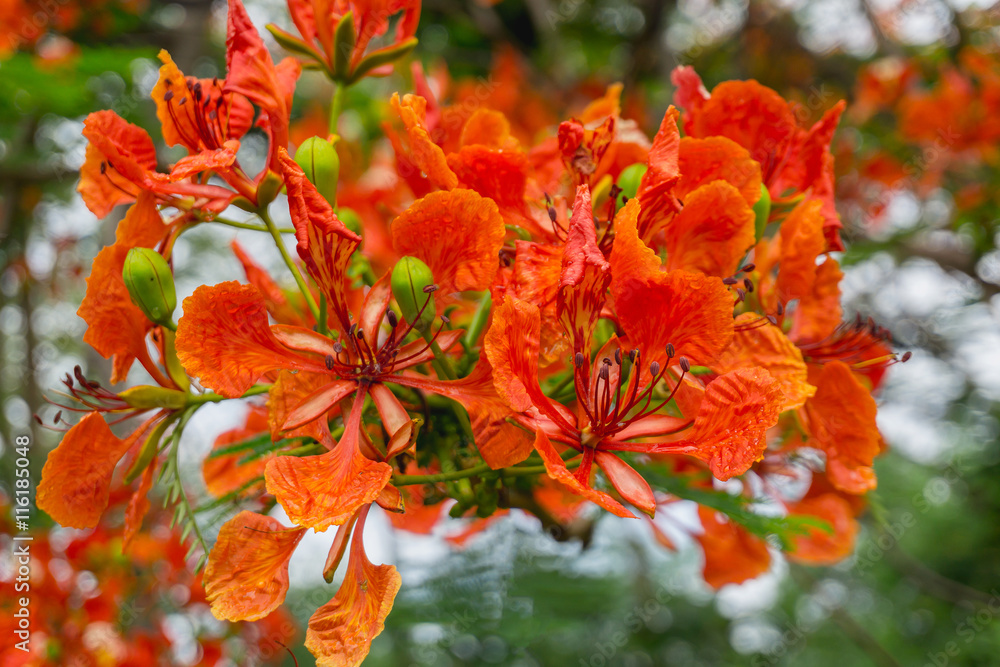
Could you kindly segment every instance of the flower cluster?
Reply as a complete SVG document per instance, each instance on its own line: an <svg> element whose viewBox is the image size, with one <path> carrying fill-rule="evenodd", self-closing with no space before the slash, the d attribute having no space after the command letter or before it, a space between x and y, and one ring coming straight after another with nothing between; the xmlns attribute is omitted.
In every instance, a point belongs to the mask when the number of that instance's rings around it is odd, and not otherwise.
<svg viewBox="0 0 1000 667"><path fill-rule="evenodd" d="M713 586L746 580L769 568L766 533L778 531L789 557L812 563L831 563L850 553L865 493L876 485L872 462L882 448L872 395L895 356L887 333L871 321L841 321L838 262L829 253L841 249L830 142L844 104L836 105L811 126L800 125L798 109L756 82L724 82L709 93L690 67L674 71L677 96L652 140L622 113L620 85L557 125L539 132L536 116L515 113L517 92L501 85L484 98L459 85L451 104L437 98L418 67L415 94L393 95L385 131L392 150L345 174L331 137L309 137L290 153L290 110L301 63L292 57L275 64L239 0L229 0L226 79L187 78L165 52L153 95L165 142L189 152L164 173L149 134L108 111L94 113L84 123L89 144L78 190L96 216L128 203L114 243L97 256L79 314L89 323L85 340L113 363L112 383L122 381L137 360L156 383L113 392L78 371L65 379L67 407L86 413L47 460L38 493L38 505L64 526L94 527L108 505L110 489L136 484L127 508L124 543L136 540L158 474L195 554L201 545L206 598L219 619L256 620L275 612L287 594L289 560L306 531L335 529L323 572L329 582L346 555L346 571L337 593L310 618L305 643L321 665L357 665L382 627L402 581L394 566L370 563L363 544L364 527L374 503L388 512L397 528L427 533L450 503L452 517L477 516L474 530L510 508L527 508L545 522L566 523L590 502L619 517L644 516L657 540L672 545L658 521L668 504L690 498L701 503L706 580ZM419 3L288 1L300 38L273 28L281 43L337 84L329 130L335 135L343 89L364 76L381 74L412 47ZM176 238L196 225L221 224L230 205L252 212L274 240L298 289L288 292L236 245L246 280L199 286L184 302L177 322L171 263ZM204 463L205 484L219 506L244 508L226 521L209 551L182 482L176 456L184 427L202 405L243 398L251 403L245 427L222 435ZM267 133L269 150L261 172L251 176L240 163L240 141L255 126ZM287 205L299 259L290 256L268 207ZM116 437L102 414L145 419L124 438ZM765 502L780 510L781 520L756 519L750 505ZM277 501L293 526L266 515ZM387 38L388 17L399 13L396 36Z"/></svg>

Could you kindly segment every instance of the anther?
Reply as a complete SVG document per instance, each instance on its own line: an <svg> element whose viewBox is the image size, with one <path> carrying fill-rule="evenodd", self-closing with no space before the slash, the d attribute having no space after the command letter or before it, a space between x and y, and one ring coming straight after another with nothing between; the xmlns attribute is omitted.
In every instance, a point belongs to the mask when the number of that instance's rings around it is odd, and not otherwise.
<svg viewBox="0 0 1000 667"><path fill-rule="evenodd" d="M767 319L771 324L776 326L778 322L776 317L772 315L768 314L766 317Z"/></svg>
<svg viewBox="0 0 1000 667"><path fill-rule="evenodd" d="M443 314L440 317L441 321L445 324L449 324L450 323L450 319L447 315Z"/></svg>
<svg viewBox="0 0 1000 667"><path fill-rule="evenodd" d="M748 263L741 268L741 272L751 272L755 270L755 264L752 263Z"/></svg>
<svg viewBox="0 0 1000 667"><path fill-rule="evenodd" d="M333 346L334 352L338 355L342 353L344 348L343 349L343 345L339 342L335 342Z"/></svg>
<svg viewBox="0 0 1000 667"><path fill-rule="evenodd" d="M555 223L557 219L557 213L554 207L550 206L546 209L551 222Z"/></svg>
<svg viewBox="0 0 1000 667"><path fill-rule="evenodd" d="M690 367L691 369L690 363L686 357L680 357L679 364L683 372L686 373L690 372Z"/></svg>
<svg viewBox="0 0 1000 667"><path fill-rule="evenodd" d="M912 356L912 351L906 351L902 356L900 359L900 362L903 363L907 362Z"/></svg>
<svg viewBox="0 0 1000 667"><path fill-rule="evenodd" d="M778 317L779 317L783 316L784 312L784 304L780 301L777 306L776 312Z"/></svg>
<svg viewBox="0 0 1000 667"><path fill-rule="evenodd" d="M659 375L660 367L659 362L653 361L650 365L649 369L651 374L654 378Z"/></svg>
<svg viewBox="0 0 1000 667"><path fill-rule="evenodd" d="M163 100L168 102L173 99L175 93L171 90L167 90L164 94Z"/></svg>
<svg viewBox="0 0 1000 667"><path fill-rule="evenodd" d="M744 278L743 283L747 291L747 292L752 293L754 290L754 285L752 281L748 278Z"/></svg>
<svg viewBox="0 0 1000 667"><path fill-rule="evenodd" d="M622 363L622 358L621 351L620 349L616 349L614 355L614 357L616 364L620 366Z"/></svg>
<svg viewBox="0 0 1000 667"><path fill-rule="evenodd" d="M734 277L728 277L723 279L723 283L728 286L730 286L734 285L738 283L738 279Z"/></svg>
<svg viewBox="0 0 1000 667"><path fill-rule="evenodd" d="M666 345L666 352L668 359L672 359L676 353L675 348L671 342Z"/></svg>
<svg viewBox="0 0 1000 667"><path fill-rule="evenodd" d="M628 354L628 355L630 362L634 363L638 354L638 349L632 349Z"/></svg>
<svg viewBox="0 0 1000 667"><path fill-rule="evenodd" d="M397 317L394 311L388 310L386 315L388 320L389 326L394 329L395 329L398 323Z"/></svg>
<svg viewBox="0 0 1000 667"><path fill-rule="evenodd" d="M574 363L577 368L582 367L585 361L583 353L577 352L574 357Z"/></svg>
<svg viewBox="0 0 1000 667"><path fill-rule="evenodd" d="M427 285L422 288L423 293L431 293L435 292L438 288L439 287L435 284L430 284L432 285Z"/></svg>
<svg viewBox="0 0 1000 667"><path fill-rule="evenodd" d="M331 355L327 355L325 358L325 365L328 370L333 370L335 362L335 358Z"/></svg>

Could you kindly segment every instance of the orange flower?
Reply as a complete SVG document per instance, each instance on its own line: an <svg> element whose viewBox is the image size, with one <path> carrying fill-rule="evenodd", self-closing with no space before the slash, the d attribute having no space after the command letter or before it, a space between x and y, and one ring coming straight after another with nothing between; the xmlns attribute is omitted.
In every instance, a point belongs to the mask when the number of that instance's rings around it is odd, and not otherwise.
<svg viewBox="0 0 1000 667"><path fill-rule="evenodd" d="M720 84L709 94L692 67L678 67L672 74L672 81L677 88L676 96L677 104L685 109L684 128L688 136L700 138L715 136L727 137L748 150L751 157L761 165L763 180L775 202L788 201L804 193L820 201L825 239L830 250L844 250L838 234L842 225L835 208L833 182L833 157L829 149L834 130L846 105L842 100L830 109L809 130L799 126L796 117L796 107L782 99L776 92L753 81L728 81Z"/></svg>
<svg viewBox="0 0 1000 667"><path fill-rule="evenodd" d="M587 185L580 185L569 230L558 298L560 320L573 345L577 414L542 393L538 378L540 314L537 306L508 295L497 308L483 347L494 370L495 389L518 414L517 421L536 432L535 448L541 455L550 476L614 513L629 517L629 512L607 494L588 487L593 464L597 463L622 497L650 515L656 509L652 491L639 475L611 451L689 454L707 462L721 480L743 472L763 453L765 429L777 422L779 390L775 381L763 370L738 370L710 383L695 418L658 414L680 388L691 366L683 352L706 362L716 357L732 337L731 301L720 280L714 287L704 276L679 272L661 273L634 244L641 243L635 235L638 201L631 201L615 219L619 233L610 265L597 248ZM590 364L592 335L610 282L618 317L628 338L609 340ZM550 442L550 438L582 453L577 473L570 472ZM676 384L665 399L653 401L655 386L662 380L670 381L672 364L680 369ZM683 439L673 436L691 427L691 435Z"/></svg>

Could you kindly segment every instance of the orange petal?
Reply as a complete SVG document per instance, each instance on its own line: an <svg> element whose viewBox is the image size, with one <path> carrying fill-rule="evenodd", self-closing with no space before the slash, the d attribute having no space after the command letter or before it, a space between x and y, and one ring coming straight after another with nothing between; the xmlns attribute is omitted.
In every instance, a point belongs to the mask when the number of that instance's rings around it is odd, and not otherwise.
<svg viewBox="0 0 1000 667"><path fill-rule="evenodd" d="M297 249L299 255L327 298L330 311L345 333L351 326L345 289L348 284L347 271L351 256L361 240L359 236L345 227L339 220L330 204L321 196L302 170L283 148L278 148L278 160L285 176L290 214L296 231Z"/></svg>
<svg viewBox="0 0 1000 667"><path fill-rule="evenodd" d="M849 556L853 551L859 528L850 503L839 494L831 492L815 496L809 496L788 507L790 516L815 517L828 523L833 533L813 527L808 527L807 535L795 536L791 539L795 549L787 554L790 559L802 563L821 566L834 564Z"/></svg>
<svg viewBox="0 0 1000 667"><path fill-rule="evenodd" d="M707 583L716 589L728 584L739 584L768 572L771 558L764 540L753 535L745 529L714 510L700 505L698 511L705 532L697 537L704 550L705 560L703 575Z"/></svg>
<svg viewBox="0 0 1000 667"><path fill-rule="evenodd" d="M751 158L747 150L733 141L724 137L713 136L701 139L686 136L680 140L679 160L680 178L674 190L674 194L687 204L687 197L698 188L715 180L722 180L737 188L749 206L753 206L761 196L761 169L759 164Z"/></svg>
<svg viewBox="0 0 1000 667"><path fill-rule="evenodd" d="M667 215L679 209L673 190L680 177L679 155L680 137L677 125L678 111L672 106L667 109L649 153L646 173L642 177L636 198L641 204L641 212L638 225L640 238L648 241L659 230Z"/></svg>
<svg viewBox="0 0 1000 667"><path fill-rule="evenodd" d="M283 371L279 372L276 379L268 393L268 420L272 439L276 440L282 437L294 437L302 435L315 437L315 428L322 428L318 421L321 416L328 414L338 401L354 393L357 387L355 382L332 379L330 375L323 373L297 372Z"/></svg>
<svg viewBox="0 0 1000 667"><path fill-rule="evenodd" d="M469 118L463 127L460 141L462 146L479 145L494 149L503 149L510 134L510 124L503 113L490 109L481 108L476 110Z"/></svg>
<svg viewBox="0 0 1000 667"><path fill-rule="evenodd" d="M565 353L567 348L566 337L562 326L558 320L557 307L557 295L561 278L563 247L519 240L515 244L515 259L511 279L506 289L506 294L532 303L539 307L541 320L540 343L541 364L545 366L553 362Z"/></svg>
<svg viewBox="0 0 1000 667"><path fill-rule="evenodd" d="M754 213L738 189L723 180L716 180L700 187L689 194L684 200L684 208L670 220L665 229L669 270L686 269L724 278L733 274L755 240Z"/></svg>
<svg viewBox="0 0 1000 667"><path fill-rule="evenodd" d="M216 542L209 555L204 576L206 599L211 605L211 611L216 618L229 621L256 620L268 615L283 602L289 586L288 567L290 557L306 532L305 528L285 528L278 520L244 510L222 525Z"/></svg>
<svg viewBox="0 0 1000 667"><path fill-rule="evenodd" d="M122 275L125 258L132 247L153 247L161 241L168 231L159 214L152 194L144 191L119 224L114 244L103 249L94 260L91 274L87 281L87 290L77 314L89 324L83 339L105 358L114 358L111 382L116 383L124 379L135 358L147 356L145 337L152 325L139 308L132 303Z"/></svg>
<svg viewBox="0 0 1000 667"><path fill-rule="evenodd" d="M723 481L743 473L755 462L762 458L766 445L766 430L777 423L783 397L779 384L764 369L737 369L719 377L708 385L694 425L694 439L700 443L701 457L707 462L714 476Z"/></svg>
<svg viewBox="0 0 1000 667"><path fill-rule="evenodd" d="M499 305L494 304L493 321L484 339L484 349L492 369L494 385L499 396L516 412L524 412L534 407L553 420L573 430L576 420L542 392L538 379L538 352L540 325L539 309L532 304L507 296Z"/></svg>
<svg viewBox="0 0 1000 667"><path fill-rule="evenodd" d="M585 485L572 473L568 469L559 454L552 445L544 431L540 429L535 434L534 449L540 454L549 477L565 486L573 492L599 505L608 511L616 515L627 518L636 518L633 514L608 494Z"/></svg>
<svg viewBox="0 0 1000 667"><path fill-rule="evenodd" d="M806 403L805 412L811 437L807 444L816 446L827 453L827 474L835 488L848 493L861 494L876 487L876 480L872 466L874 458L880 451L882 440L875 421L877 408L874 400L868 390L854 375L844 362L834 361L825 365L815 382L817 387L816 394Z"/></svg>
<svg viewBox="0 0 1000 667"><path fill-rule="evenodd" d="M648 484L640 474L614 454L604 451L596 451L595 456L595 462L601 467L609 481L623 498L649 516L654 516L656 505L654 494Z"/></svg>
<svg viewBox="0 0 1000 667"><path fill-rule="evenodd" d="M765 323L761 327L762 317L751 313L744 313L737 318L735 335L732 344L720 357L718 362L711 367L720 375L741 368L762 367L779 383L784 398L781 405L782 411L801 407L817 389L808 383L808 371L801 352L778 327Z"/></svg>
<svg viewBox="0 0 1000 667"><path fill-rule="evenodd" d="M97 525L108 503L111 478L117 464L145 429L141 427L129 439L121 440L114 435L100 414L93 412L88 414L65 434L61 442L47 457L37 491L37 506L60 525L76 528L91 528Z"/></svg>
<svg viewBox="0 0 1000 667"><path fill-rule="evenodd" d="M316 658L316 667L355 667L360 665L369 652L371 642L384 628L385 619L391 610L395 596L401 585L401 577L392 565L373 565L365 556L362 537L367 511L358 521L354 535L346 574L339 590L332 600L318 609L309 620L305 645Z"/></svg>
<svg viewBox="0 0 1000 667"><path fill-rule="evenodd" d="M393 246L399 254L413 256L425 262L432 271L436 283L444 295L467 290L485 290L491 286L499 266L498 254L502 246L505 233L504 222L495 203L472 190L461 189L445 192L434 192L415 202L392 222Z"/></svg>
<svg viewBox="0 0 1000 667"><path fill-rule="evenodd" d="M483 196L493 200L499 207L501 213L506 215L512 213L525 214L525 205L524 201L529 163L526 154L518 150L494 149L478 145L464 147L448 156L448 164L457 176L459 186L474 190Z"/></svg>
<svg viewBox="0 0 1000 667"><path fill-rule="evenodd" d="M81 170L81 179L77 188L89 209L98 217L105 217L116 205L133 201L138 193L132 177L143 170L155 171L157 163L155 146L145 130L124 120L112 110L93 112L85 118L83 134L89 141L85 162Z"/></svg>
<svg viewBox="0 0 1000 667"><path fill-rule="evenodd" d="M634 217L622 216L622 226L617 228L611 259L613 277L611 287L616 314L632 345L639 347L646 365L655 360L662 365L666 362L665 345L674 344L677 355L688 357L691 363L708 365L730 344L733 335L732 298L721 279L687 271L661 272L658 267L659 261L649 248L644 245L635 232Z"/></svg>
<svg viewBox="0 0 1000 667"><path fill-rule="evenodd" d="M265 474L267 491L275 496L293 522L323 532L332 525L340 525L350 518L358 508L375 500L391 477L392 469L385 463L373 461L362 455L358 448L358 434L365 397L365 391L359 391L355 398L350 415L345 421L344 435L334 448L325 454L305 457L285 456L276 457L267 463Z"/></svg>
<svg viewBox="0 0 1000 667"><path fill-rule="evenodd" d="M318 357L314 360L286 348L275 338L270 329L263 297L255 287L231 281L212 286L200 286L183 303L184 315L179 320L176 341L178 357L189 374L200 379L202 384L227 397L240 397L266 372L281 368L321 372L326 371L325 365Z"/></svg>
<svg viewBox="0 0 1000 667"><path fill-rule="evenodd" d="M821 212L821 202L814 199L806 199L796 206L782 223L780 229L780 263L777 281L777 288L780 300L785 301L807 297L811 292L816 279L817 271L816 258L825 251L826 243L823 233L823 220Z"/></svg>
<svg viewBox="0 0 1000 667"><path fill-rule="evenodd" d="M843 313L840 301L840 281L844 277L837 261L831 257L827 257L816 269L815 279L809 292L801 296L794 313L793 326L788 336L797 342L817 342L831 335L841 323Z"/></svg>
<svg viewBox="0 0 1000 667"><path fill-rule="evenodd" d="M426 100L418 95L407 94L400 98L397 92L391 97L391 105L402 121L407 131L410 152L409 157L413 164L423 172L434 186L446 190L454 189L458 184L458 178L448 165L444 151L433 142L426 127Z"/></svg>

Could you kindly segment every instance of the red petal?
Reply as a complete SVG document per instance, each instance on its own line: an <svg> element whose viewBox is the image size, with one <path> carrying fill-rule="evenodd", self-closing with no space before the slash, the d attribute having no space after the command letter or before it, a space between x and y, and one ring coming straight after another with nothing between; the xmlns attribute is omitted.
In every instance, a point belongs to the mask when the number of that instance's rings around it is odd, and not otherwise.
<svg viewBox="0 0 1000 667"><path fill-rule="evenodd" d="M751 534L743 528L714 510L700 505L698 511L705 532L697 537L704 550L705 560L703 574L707 583L716 589L728 584L739 584L768 572L771 558L765 541Z"/></svg>
<svg viewBox="0 0 1000 667"><path fill-rule="evenodd" d="M640 474L617 456L609 452L597 451L595 455L595 460L619 494L627 501L651 517L655 514L656 504L654 495L648 484Z"/></svg>
<svg viewBox="0 0 1000 667"><path fill-rule="evenodd" d="M684 199L684 207L665 227L669 270L685 269L723 278L732 275L755 241L755 215L740 191L725 181L715 180L695 190Z"/></svg>
<svg viewBox="0 0 1000 667"><path fill-rule="evenodd" d="M548 437L543 430L539 429L536 433L534 448L540 454L549 477L562 484L575 493L599 505L608 511L625 518L636 518L633 514L608 494L585 485L577 479L575 475L569 471L560 455L551 444Z"/></svg>

